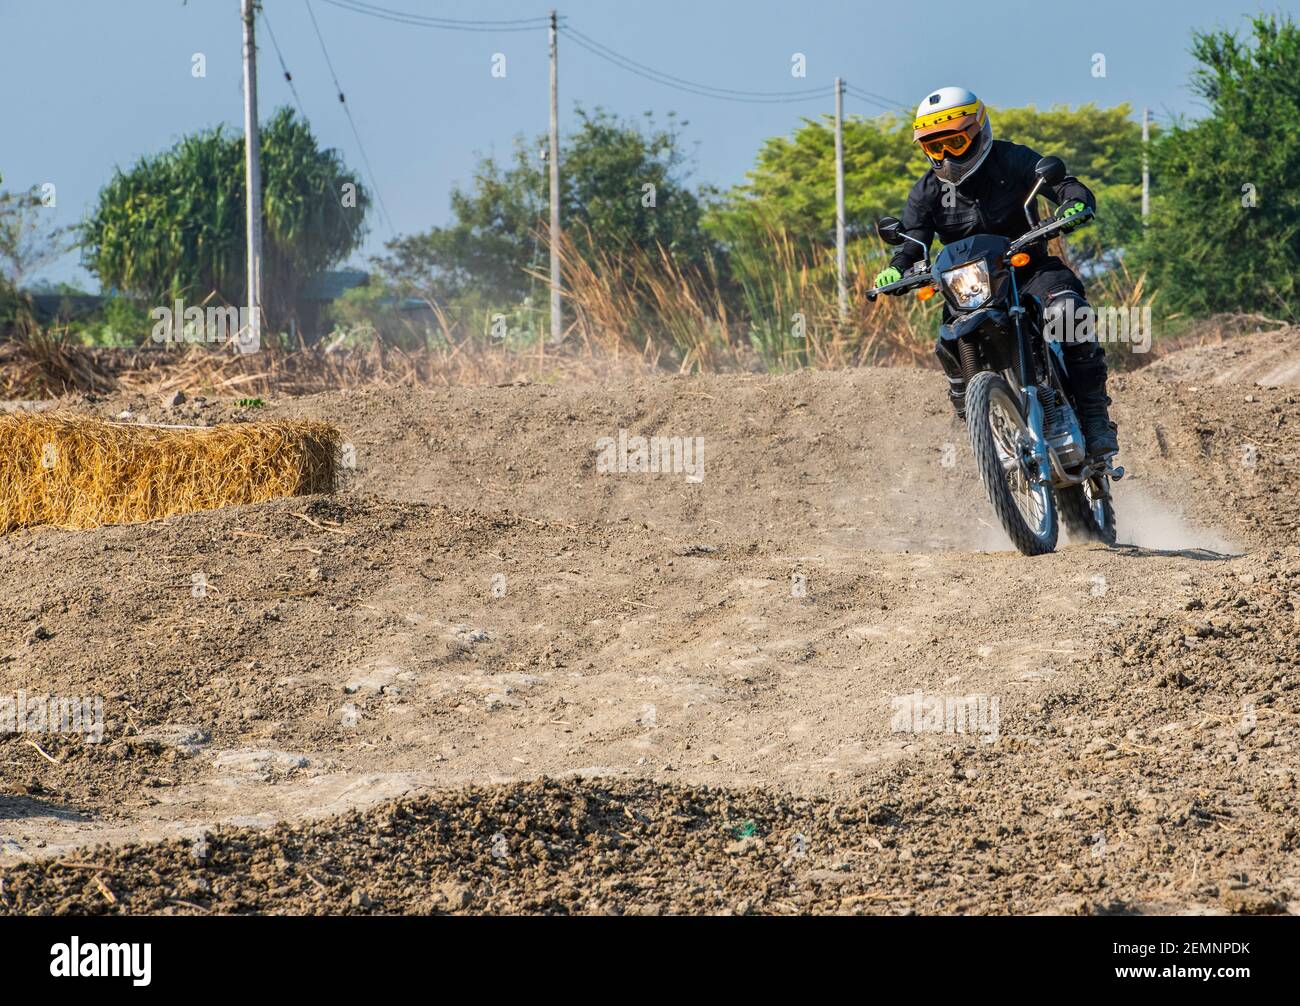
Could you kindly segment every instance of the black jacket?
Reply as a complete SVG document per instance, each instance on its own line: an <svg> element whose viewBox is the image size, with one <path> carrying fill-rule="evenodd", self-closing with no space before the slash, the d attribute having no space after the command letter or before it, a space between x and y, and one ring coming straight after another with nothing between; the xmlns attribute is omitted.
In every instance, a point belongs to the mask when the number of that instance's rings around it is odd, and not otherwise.
<svg viewBox="0 0 1300 1006"><path fill-rule="evenodd" d="M936 235L944 245L980 232L1015 239L1030 230L1022 207L1037 179L1033 169L1041 156L1029 147L995 139L983 164L955 188L943 182L930 170L917 181L910 192L902 218L903 228L909 236L930 245ZM1080 201L1095 210L1095 198L1089 189L1072 176L1067 176L1055 189L1045 186L1040 192L1057 203ZM923 257L920 246L906 241L892 256L891 265L903 272ZM1033 256L1030 271L1046 256L1041 244L1029 250Z"/></svg>

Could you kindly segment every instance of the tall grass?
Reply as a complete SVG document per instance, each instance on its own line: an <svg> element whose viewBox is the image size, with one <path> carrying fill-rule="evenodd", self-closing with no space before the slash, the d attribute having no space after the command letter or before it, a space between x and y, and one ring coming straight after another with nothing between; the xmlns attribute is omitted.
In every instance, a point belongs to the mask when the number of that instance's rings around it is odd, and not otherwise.
<svg viewBox="0 0 1300 1006"><path fill-rule="evenodd" d="M847 268L848 306L840 316L833 249L803 246L781 228L770 227L764 241L734 246L729 255L730 280L724 280L712 262L704 269L680 265L664 248L580 251L575 241L564 239L561 254L566 296L585 347L615 356L632 354L657 366L671 366L684 372L755 366L778 371L809 367L840 367L874 363L928 364L937 315L912 299L885 298L871 305L865 298L873 275L885 263L883 254L858 243L853 246Z"/></svg>
<svg viewBox="0 0 1300 1006"><path fill-rule="evenodd" d="M748 321L748 338L752 347L770 369L786 370L809 366L836 367L890 363L922 364L930 362L930 347L939 316L912 298L885 297L871 304L867 299L874 275L887 264L885 252L860 240L846 249L847 310L840 312L834 249L799 244L783 227L766 226L765 240L735 245L730 265L740 287Z"/></svg>
<svg viewBox="0 0 1300 1006"><path fill-rule="evenodd" d="M598 246L588 233L584 251L567 234L561 238L560 255L567 301L575 317L574 325L585 347L616 358L631 354L655 366L672 366L683 372L717 370L735 363L733 323L714 264L701 269L682 265L662 246L651 250L635 246L611 249Z"/></svg>

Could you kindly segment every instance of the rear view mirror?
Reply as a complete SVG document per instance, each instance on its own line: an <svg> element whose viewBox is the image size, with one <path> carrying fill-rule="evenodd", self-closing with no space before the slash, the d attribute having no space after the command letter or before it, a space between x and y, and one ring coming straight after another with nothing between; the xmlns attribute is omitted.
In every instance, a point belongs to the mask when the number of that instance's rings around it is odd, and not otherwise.
<svg viewBox="0 0 1300 1006"><path fill-rule="evenodd" d="M887 216L879 219L876 224L876 231L881 240L890 245L901 245L904 240L901 221L893 217Z"/></svg>
<svg viewBox="0 0 1300 1006"><path fill-rule="evenodd" d="M1050 156L1039 160L1034 169L1036 174L1045 185L1055 187L1067 176L1066 168L1060 157Z"/></svg>

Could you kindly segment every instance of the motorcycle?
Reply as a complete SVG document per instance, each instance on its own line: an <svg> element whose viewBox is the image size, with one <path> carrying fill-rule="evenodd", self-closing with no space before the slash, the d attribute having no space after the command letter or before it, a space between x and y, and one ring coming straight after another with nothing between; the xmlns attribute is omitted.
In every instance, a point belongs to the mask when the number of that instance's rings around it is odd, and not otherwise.
<svg viewBox="0 0 1300 1006"><path fill-rule="evenodd" d="M981 483L1005 531L1020 552L1030 556L1050 553L1056 547L1061 519L1072 537L1115 544L1115 516L1110 483L1122 479L1125 470L1112 464L1113 455L1088 459L1061 342L1045 339L1038 323L1021 304L1015 270L1030 263L1029 247L1084 226L1094 215L1090 208L1071 217L1038 225L1031 209L1042 187L1058 185L1066 176L1065 164L1057 157L1045 157L1034 168L1038 179L1023 207L1031 230L1015 240L988 234L973 235L945 246L931 266L928 246L924 246L924 259L902 279L867 292L869 302L882 294L899 295L915 290L922 300L942 293L952 318L941 326L940 337L954 348L966 381L966 424ZM905 234L898 219L884 216L875 227L886 244L923 243Z"/></svg>

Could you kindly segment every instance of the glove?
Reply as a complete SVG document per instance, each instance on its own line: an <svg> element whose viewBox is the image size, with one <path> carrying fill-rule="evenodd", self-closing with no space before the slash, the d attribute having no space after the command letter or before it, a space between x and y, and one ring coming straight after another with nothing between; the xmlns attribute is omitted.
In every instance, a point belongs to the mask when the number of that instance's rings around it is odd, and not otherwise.
<svg viewBox="0 0 1300 1006"><path fill-rule="evenodd" d="M1055 217L1058 220L1065 220L1085 211L1087 207L1083 202L1078 201L1068 204L1063 204L1056 210Z"/></svg>
<svg viewBox="0 0 1300 1006"><path fill-rule="evenodd" d="M897 282L903 277L897 268L891 266L880 272L875 279L875 287L879 288Z"/></svg>

